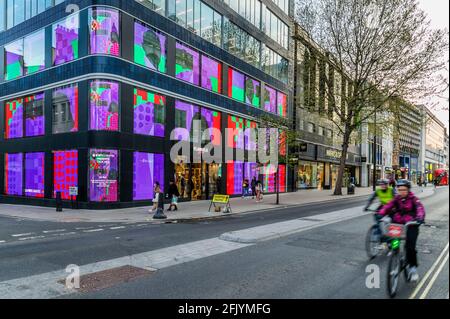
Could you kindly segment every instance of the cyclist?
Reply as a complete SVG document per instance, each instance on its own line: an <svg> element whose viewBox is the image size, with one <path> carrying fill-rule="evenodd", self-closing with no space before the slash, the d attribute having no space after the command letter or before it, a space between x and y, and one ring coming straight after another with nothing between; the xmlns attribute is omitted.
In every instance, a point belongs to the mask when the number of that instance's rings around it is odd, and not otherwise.
<svg viewBox="0 0 450 319"><path fill-rule="evenodd" d="M378 186L380 186L373 194L370 198L365 208L366 212L370 206L375 199L378 198L380 205L377 210L379 211L382 207L394 199L394 198L397 194L395 188L388 185L390 184L388 180L379 180L377 183Z"/></svg>
<svg viewBox="0 0 450 319"><path fill-rule="evenodd" d="M420 201L411 191L411 183L407 180L399 180L397 184L398 195L394 199L384 206L383 206L379 212L380 216L392 215L393 210L392 223L405 224L412 221L416 221L420 224L423 224L425 220L425 210L423 205ZM419 233L419 225L413 225L408 227L405 246L408 276L411 281L418 281L419 277L417 270L418 265L417 258L416 244Z"/></svg>

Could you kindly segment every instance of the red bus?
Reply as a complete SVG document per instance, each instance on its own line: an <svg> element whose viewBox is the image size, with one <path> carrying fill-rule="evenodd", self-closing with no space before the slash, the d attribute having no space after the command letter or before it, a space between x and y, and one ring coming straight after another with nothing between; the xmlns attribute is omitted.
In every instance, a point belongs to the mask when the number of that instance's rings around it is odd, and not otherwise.
<svg viewBox="0 0 450 319"><path fill-rule="evenodd" d="M448 186L448 175L447 171L446 171L442 169L437 169L439 170L435 170L434 175L435 180L439 181L438 182L438 186Z"/></svg>

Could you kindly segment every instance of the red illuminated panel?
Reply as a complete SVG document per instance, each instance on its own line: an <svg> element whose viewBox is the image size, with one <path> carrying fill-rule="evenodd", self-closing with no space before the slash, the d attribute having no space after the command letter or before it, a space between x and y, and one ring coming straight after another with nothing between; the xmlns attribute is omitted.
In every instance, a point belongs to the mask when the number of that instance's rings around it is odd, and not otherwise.
<svg viewBox="0 0 450 319"><path fill-rule="evenodd" d="M70 199L70 195L69 191L70 187L78 187L78 153L75 149L75 151L60 151L54 152L54 188L53 197L56 197L56 192L61 192L62 199Z"/></svg>

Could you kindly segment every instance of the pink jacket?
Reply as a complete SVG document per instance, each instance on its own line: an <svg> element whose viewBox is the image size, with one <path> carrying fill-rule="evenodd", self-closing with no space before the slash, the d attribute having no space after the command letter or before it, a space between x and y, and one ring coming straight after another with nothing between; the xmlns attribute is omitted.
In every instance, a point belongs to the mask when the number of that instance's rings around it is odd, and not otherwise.
<svg viewBox="0 0 450 319"><path fill-rule="evenodd" d="M395 209L395 212L392 218L393 223L404 224L414 220L423 221L425 220L425 210L423 205L417 197L411 192L410 192L406 198L407 199L403 199L398 195L390 202L381 208L379 214L383 216L388 215Z"/></svg>

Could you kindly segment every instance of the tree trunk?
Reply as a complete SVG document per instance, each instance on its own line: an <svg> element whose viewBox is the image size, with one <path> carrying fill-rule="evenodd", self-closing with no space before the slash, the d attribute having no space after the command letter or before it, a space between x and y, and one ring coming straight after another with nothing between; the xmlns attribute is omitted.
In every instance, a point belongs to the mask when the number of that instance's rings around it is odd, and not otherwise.
<svg viewBox="0 0 450 319"><path fill-rule="evenodd" d="M349 142L349 138L350 134L345 134L343 145L342 153L341 157L339 170L337 179L336 183L336 187L334 193L335 196L343 195L342 193L343 179L345 169L348 150Z"/></svg>

